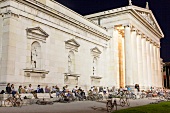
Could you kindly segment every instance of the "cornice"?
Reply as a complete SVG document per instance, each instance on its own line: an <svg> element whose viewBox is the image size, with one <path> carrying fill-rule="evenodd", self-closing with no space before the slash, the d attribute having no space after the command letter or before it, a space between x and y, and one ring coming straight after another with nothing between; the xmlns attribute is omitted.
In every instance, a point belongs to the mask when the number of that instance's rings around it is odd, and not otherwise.
<svg viewBox="0 0 170 113"><path fill-rule="evenodd" d="M19 15L15 13L10 10L6 10L8 11L2 12L0 14L3 18L7 18L12 17L19 18Z"/></svg>
<svg viewBox="0 0 170 113"><path fill-rule="evenodd" d="M160 38L160 37L163 38L163 36L151 25L146 21L148 20L146 20L137 14L137 12L132 9L130 10L132 11L130 11L132 15L146 27L151 31L157 36ZM135 13L135 14L134 15L134 13Z"/></svg>
<svg viewBox="0 0 170 113"><path fill-rule="evenodd" d="M119 8L106 11L93 14L85 16L89 19L96 19L100 17L101 18L111 17L114 16L128 13L132 15L147 28L154 34L160 38L163 38L164 36L164 35L160 33L151 25L147 22L147 20L140 16L135 10L135 8L142 9L142 11L144 11L150 13L151 13L151 10L146 9L135 6L125 6L127 7L123 7Z"/></svg>
<svg viewBox="0 0 170 113"><path fill-rule="evenodd" d="M103 28L104 30L105 28L92 21L81 15L70 9L59 3L54 0L49 0L53 2L54 2L54 3L59 5L60 6L64 8L77 15L81 17L82 18L83 18L88 21L98 26L99 27Z"/></svg>
<svg viewBox="0 0 170 113"><path fill-rule="evenodd" d="M111 37L110 36L99 31L79 21L74 19L75 18L69 17L71 16L65 15L65 14L54 9L39 2L35 0L12 0L14 1L18 1L24 4L27 3L31 4L29 5L35 5L31 7L36 7L34 6L41 8L41 10L45 11L43 12L49 12L45 14L49 14L55 16L55 17L58 16L64 20L65 21L72 24L73 26L73 24L78 27L87 31L95 35L96 35L105 40L110 40ZM82 16L81 16L74 12L77 15L81 17L82 19L82 17L88 21L94 24L94 22L91 21ZM105 30L104 28L96 24L94 25L96 25L101 28ZM65 8L64 6L56 2L56 3ZM53 1L53 2L55 1L51 0L49 1ZM73 12L74 11L70 10L71 11Z"/></svg>

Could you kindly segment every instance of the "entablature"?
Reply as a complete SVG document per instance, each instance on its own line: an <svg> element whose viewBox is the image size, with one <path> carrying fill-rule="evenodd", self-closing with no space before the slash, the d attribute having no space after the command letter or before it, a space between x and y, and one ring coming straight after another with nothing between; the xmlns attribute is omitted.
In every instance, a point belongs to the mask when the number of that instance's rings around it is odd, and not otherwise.
<svg viewBox="0 0 170 113"><path fill-rule="evenodd" d="M88 24L84 23L84 22L79 21L79 20L69 16L70 15L67 15L57 10L46 5L34 0L15 0L18 1L23 4L26 4L27 6L28 8L28 6L33 8L42 12L45 12L46 15L49 15L55 18L59 18L62 21L66 22L79 28L85 30L85 31L95 35L102 39L109 41L111 37L108 35L106 29L102 27L97 25L93 22L89 20L82 16L83 17L79 16L84 19ZM17 14L22 15L22 14L18 12L23 11L23 9L19 9L19 7L13 6L12 7L15 8L14 12ZM26 7L24 11L25 12L27 12ZM19 10L21 11L15 11L16 9ZM37 17L39 16L37 15L33 15ZM91 25L87 25L90 24L92 24L92 27ZM11 7L12 6L9 6L7 7ZM28 13L30 14L29 11Z"/></svg>
<svg viewBox="0 0 170 113"><path fill-rule="evenodd" d="M131 5L133 6L128 6L119 8L106 11L93 14L92 14L85 16L91 20L95 20L99 18L102 20L102 18L109 18L118 16L123 15L124 15L124 17L122 21L124 21L126 19L131 21L133 19L128 16L128 15L132 15L138 22L139 24L139 22L145 27L149 30L155 35L159 38L163 38L164 36L164 35L159 26L151 10L150 10L143 8L142 8L135 6ZM113 23L113 19L112 19L110 23L109 24ZM118 21L114 21L115 22L120 22L120 20L116 20Z"/></svg>

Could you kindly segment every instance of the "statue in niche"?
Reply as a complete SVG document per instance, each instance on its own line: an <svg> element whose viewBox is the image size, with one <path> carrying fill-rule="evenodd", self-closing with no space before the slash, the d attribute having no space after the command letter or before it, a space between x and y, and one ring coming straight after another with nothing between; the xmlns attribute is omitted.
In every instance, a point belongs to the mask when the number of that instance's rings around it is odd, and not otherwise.
<svg viewBox="0 0 170 113"><path fill-rule="evenodd" d="M70 55L68 55L68 72L71 73L71 70L72 60Z"/></svg>
<svg viewBox="0 0 170 113"><path fill-rule="evenodd" d="M95 73L95 67L93 67L93 76Z"/></svg>
<svg viewBox="0 0 170 113"><path fill-rule="evenodd" d="M129 0L129 6L133 5L132 4L132 0Z"/></svg>
<svg viewBox="0 0 170 113"><path fill-rule="evenodd" d="M31 52L31 60L32 66L33 68L37 68L37 62L38 52L36 47L33 47L32 51Z"/></svg>
<svg viewBox="0 0 170 113"><path fill-rule="evenodd" d="M96 59L93 59L93 75L96 75Z"/></svg>

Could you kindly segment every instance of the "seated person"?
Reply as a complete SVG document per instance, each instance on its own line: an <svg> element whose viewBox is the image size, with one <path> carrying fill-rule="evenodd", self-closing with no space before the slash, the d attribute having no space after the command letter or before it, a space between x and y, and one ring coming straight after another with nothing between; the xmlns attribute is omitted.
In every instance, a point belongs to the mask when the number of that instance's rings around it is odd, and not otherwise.
<svg viewBox="0 0 170 113"><path fill-rule="evenodd" d="M103 94L106 95L106 91L107 91L105 87L103 89Z"/></svg>
<svg viewBox="0 0 170 113"><path fill-rule="evenodd" d="M92 96L93 94L92 90L89 90L88 93L89 96Z"/></svg>
<svg viewBox="0 0 170 113"><path fill-rule="evenodd" d="M12 90L11 92L11 88L10 83L8 83L6 88L6 92L7 94L11 94Z"/></svg>
<svg viewBox="0 0 170 113"><path fill-rule="evenodd" d="M52 86L52 93L55 93L56 91L56 90L55 86Z"/></svg>
<svg viewBox="0 0 170 113"><path fill-rule="evenodd" d="M54 98L51 96L51 88L47 86L45 88L45 93L49 93L50 97L50 98Z"/></svg>
<svg viewBox="0 0 170 113"><path fill-rule="evenodd" d="M6 92L3 90L1 90L0 94L4 94Z"/></svg>
<svg viewBox="0 0 170 113"><path fill-rule="evenodd" d="M37 93L44 93L43 87L42 89L40 86L39 84L37 87Z"/></svg>
<svg viewBox="0 0 170 113"><path fill-rule="evenodd" d="M28 90L26 86L23 86L25 87L21 89L21 93L27 93Z"/></svg>
<svg viewBox="0 0 170 113"><path fill-rule="evenodd" d="M21 92L22 88L21 84L18 89L19 95Z"/></svg>
<svg viewBox="0 0 170 113"><path fill-rule="evenodd" d="M35 98L38 99L37 94L37 90L35 90L33 89L31 84L30 83L27 91L28 93L32 93Z"/></svg>
<svg viewBox="0 0 170 113"><path fill-rule="evenodd" d="M157 96L157 93L155 92L153 92L152 96L155 97Z"/></svg>
<svg viewBox="0 0 170 113"><path fill-rule="evenodd" d="M14 85L13 83L11 86L12 95L14 98L17 94L19 96L18 92L15 90Z"/></svg>
<svg viewBox="0 0 170 113"><path fill-rule="evenodd" d="M72 93L76 93L77 89L78 91L78 86L75 86L75 88L73 88Z"/></svg>
<svg viewBox="0 0 170 113"><path fill-rule="evenodd" d="M84 98L81 96L81 92L82 91L78 90L75 92L75 96L78 97L79 100Z"/></svg>
<svg viewBox="0 0 170 113"><path fill-rule="evenodd" d="M56 87L56 97L60 97L58 96L62 93L57 85L56 85L55 89Z"/></svg>
<svg viewBox="0 0 170 113"><path fill-rule="evenodd" d="M50 93L51 91L51 90L47 85L45 88L45 93Z"/></svg>
<svg viewBox="0 0 170 113"><path fill-rule="evenodd" d="M84 98L82 99L86 99L85 91L83 90L82 89L81 96Z"/></svg>

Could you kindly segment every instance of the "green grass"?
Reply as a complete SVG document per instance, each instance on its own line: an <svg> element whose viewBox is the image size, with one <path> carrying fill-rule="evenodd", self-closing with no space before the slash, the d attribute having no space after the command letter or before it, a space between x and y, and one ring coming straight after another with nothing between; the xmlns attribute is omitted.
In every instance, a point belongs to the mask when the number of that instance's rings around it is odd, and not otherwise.
<svg viewBox="0 0 170 113"><path fill-rule="evenodd" d="M151 104L143 106L136 107L120 110L112 112L114 113L170 113L170 102L162 102L158 104Z"/></svg>

